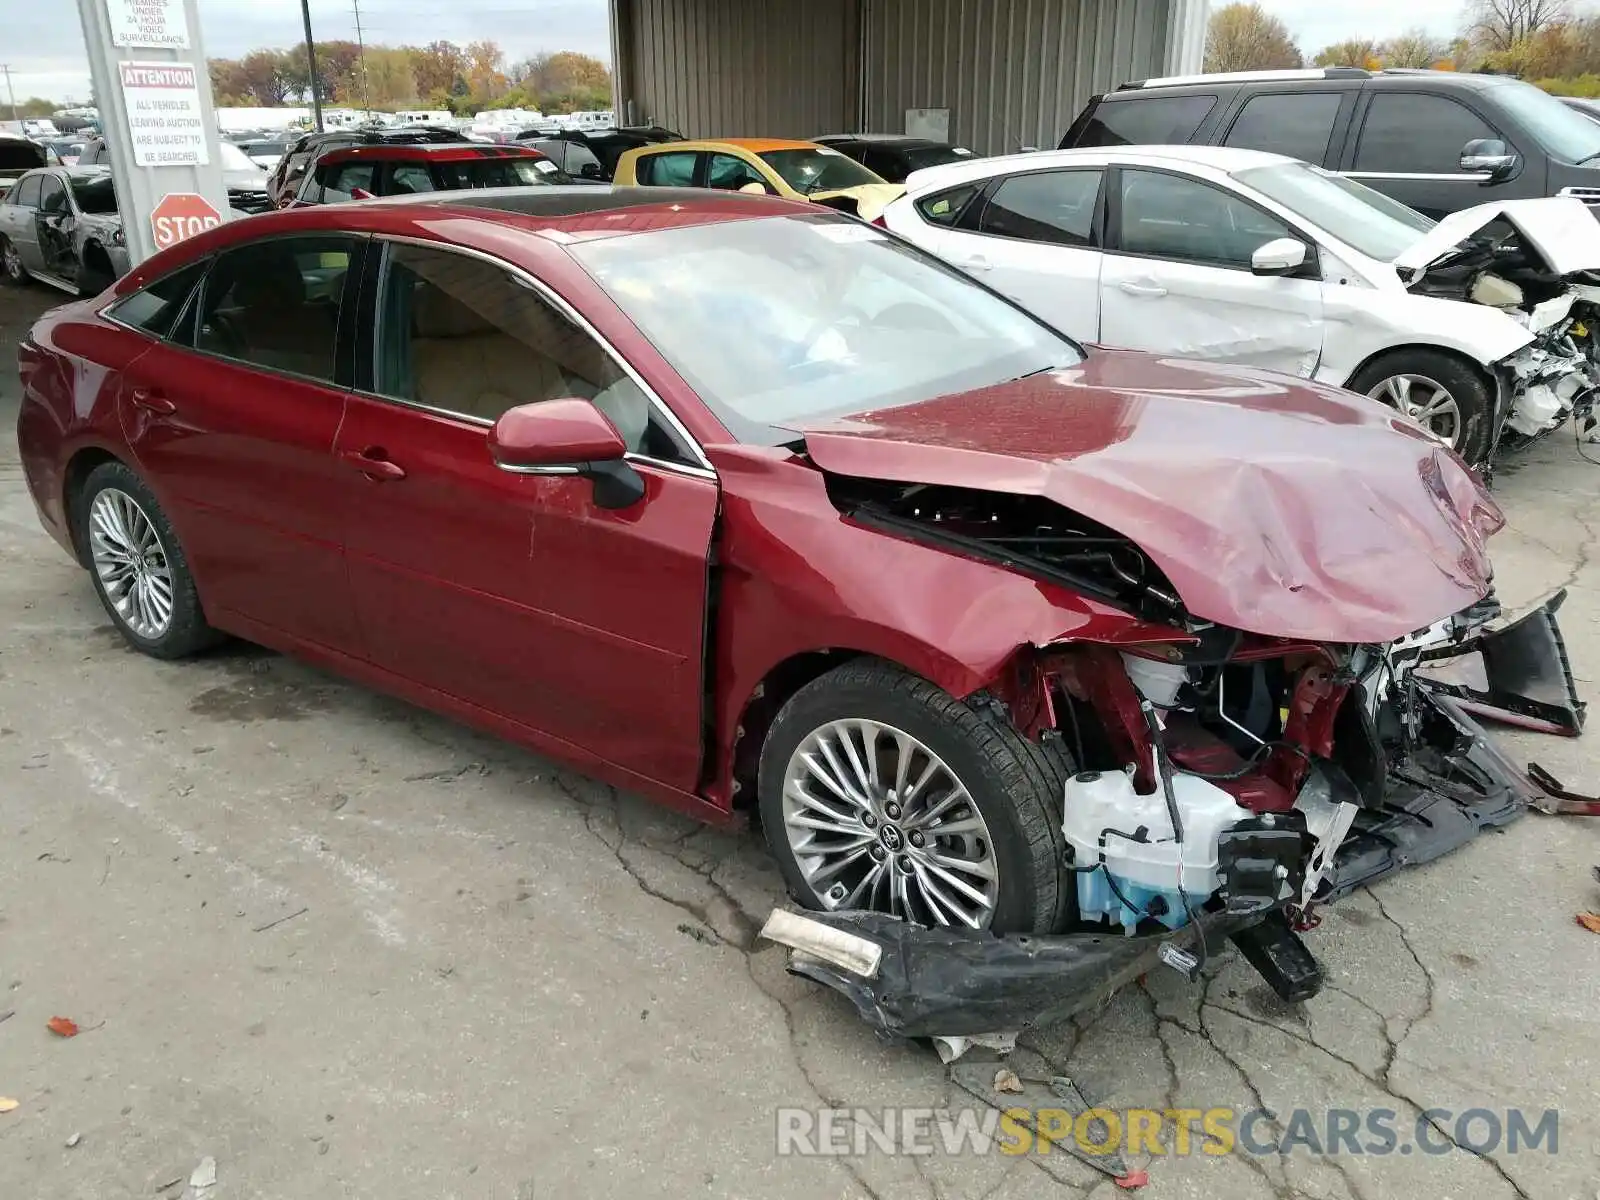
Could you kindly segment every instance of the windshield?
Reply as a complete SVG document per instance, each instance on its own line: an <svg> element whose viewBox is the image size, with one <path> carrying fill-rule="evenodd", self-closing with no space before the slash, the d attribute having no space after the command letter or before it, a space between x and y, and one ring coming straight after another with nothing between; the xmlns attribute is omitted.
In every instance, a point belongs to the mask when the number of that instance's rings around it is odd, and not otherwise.
<svg viewBox="0 0 1600 1200"><path fill-rule="evenodd" d="M860 164L831 149L819 147L768 151L760 154L760 158L768 164L793 188L802 194L884 183L883 179Z"/></svg>
<svg viewBox="0 0 1600 1200"><path fill-rule="evenodd" d="M1600 128L1543 90L1522 81L1508 81L1496 85L1489 95L1502 103L1509 112L1527 126L1533 135L1549 154L1568 163L1581 163L1600 155Z"/></svg>
<svg viewBox="0 0 1600 1200"><path fill-rule="evenodd" d="M1298 161L1243 170L1232 177L1278 203L1317 228L1368 256L1388 263L1418 240L1418 235L1433 227L1435 221L1387 196L1345 178Z"/></svg>
<svg viewBox="0 0 1600 1200"><path fill-rule="evenodd" d="M247 154L236 144L226 141L219 142L221 153L221 166L226 170L240 170L255 173L261 173L262 169L260 165L249 158Z"/></svg>
<svg viewBox="0 0 1600 1200"><path fill-rule="evenodd" d="M92 179L69 179L73 197L81 213L99 215L115 215L118 211L113 179L108 173L104 177Z"/></svg>
<svg viewBox="0 0 1600 1200"><path fill-rule="evenodd" d="M774 446L797 440L792 426L823 418L904 405L983 387L1082 361L1079 347L952 269L863 223L830 214L720 222L576 244L571 252L740 441Z"/></svg>
<svg viewBox="0 0 1600 1200"><path fill-rule="evenodd" d="M438 162L433 167L445 190L511 187L531 185L551 185L571 182L570 178L550 159L541 157L497 157Z"/></svg>

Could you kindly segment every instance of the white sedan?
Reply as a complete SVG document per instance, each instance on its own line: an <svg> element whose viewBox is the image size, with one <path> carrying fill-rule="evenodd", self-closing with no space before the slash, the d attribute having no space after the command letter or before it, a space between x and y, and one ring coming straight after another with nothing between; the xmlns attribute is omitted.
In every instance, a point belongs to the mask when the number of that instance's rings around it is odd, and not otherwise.
<svg viewBox="0 0 1600 1200"><path fill-rule="evenodd" d="M1005 293L1071 336L1105 345L1260 366L1352 388L1400 409L1476 463L1487 461L1497 446L1536 437L1590 406L1600 375L1591 356L1591 327L1600 334L1600 287L1589 286L1588 269L1600 269L1600 225L1578 201L1566 198L1509 202L1466 210L1439 224L1360 184L1282 156L1226 148L1145 146L1026 154L945 165L912 174L906 195L887 207L880 223Z"/></svg>

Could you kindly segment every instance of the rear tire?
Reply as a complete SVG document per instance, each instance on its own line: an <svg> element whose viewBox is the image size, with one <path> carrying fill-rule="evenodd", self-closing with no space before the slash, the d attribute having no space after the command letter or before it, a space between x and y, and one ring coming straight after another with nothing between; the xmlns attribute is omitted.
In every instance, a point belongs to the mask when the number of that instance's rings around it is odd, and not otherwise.
<svg viewBox="0 0 1600 1200"><path fill-rule="evenodd" d="M817 910L868 908L897 913L916 923L988 928L996 932L1047 933L1065 925L1076 895L1063 865L1062 810L1065 783L1074 767L1059 740L1031 743L983 696L961 702L930 682L881 660L862 658L846 663L797 691L781 709L767 736L759 766L758 798L765 835L793 896L803 906ZM831 791L808 763L839 763L851 800ZM904 785L908 776L928 779L924 790ZM941 814L939 800L947 795L959 798ZM946 776L921 774L936 762ZM986 912L971 895L985 892ZM865 879L877 867L877 883Z"/></svg>
<svg viewBox="0 0 1600 1200"><path fill-rule="evenodd" d="M1415 419L1446 442L1472 466L1484 464L1495 441L1495 389L1479 370L1462 359L1445 352L1422 349L1403 349L1381 355L1352 376L1346 386Z"/></svg>
<svg viewBox="0 0 1600 1200"><path fill-rule="evenodd" d="M152 657L169 660L188 657L218 644L223 637L206 622L183 548L154 494L136 473L121 462L106 462L92 470L74 503L74 524L97 594L119 632L132 647Z"/></svg>

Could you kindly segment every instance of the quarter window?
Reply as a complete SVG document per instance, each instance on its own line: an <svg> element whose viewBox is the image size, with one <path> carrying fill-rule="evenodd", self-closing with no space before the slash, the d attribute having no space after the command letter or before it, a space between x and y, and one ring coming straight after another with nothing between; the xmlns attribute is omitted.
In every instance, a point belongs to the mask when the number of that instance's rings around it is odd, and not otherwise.
<svg viewBox="0 0 1600 1200"><path fill-rule="evenodd" d="M674 152L641 156L637 166L638 181L643 184L657 186L676 186L685 187L693 185L697 152Z"/></svg>
<svg viewBox="0 0 1600 1200"><path fill-rule="evenodd" d="M1341 93L1298 92L1257 95L1248 100L1233 123L1225 140L1225 145L1279 154L1321 165L1325 157L1342 98Z"/></svg>
<svg viewBox="0 0 1600 1200"><path fill-rule="evenodd" d="M195 343L198 349L259 367L288 372L331 383L336 379L336 344L345 280L358 243L347 237L324 236L276 239L242 246L220 255L203 285Z"/></svg>
<svg viewBox="0 0 1600 1200"><path fill-rule="evenodd" d="M1113 146L1145 144L1187 143L1216 104L1216 95L1190 95L1170 97L1141 97L1117 101L1105 100L1098 104L1084 131L1075 144L1082 147Z"/></svg>
<svg viewBox="0 0 1600 1200"><path fill-rule="evenodd" d="M109 311L109 315L121 323L135 327L160 338L166 338L174 334L174 327L186 301L205 272L206 262L201 261L166 276L117 302Z"/></svg>
<svg viewBox="0 0 1600 1200"><path fill-rule="evenodd" d="M1372 96L1364 123L1353 169L1357 172L1460 174L1460 153L1468 141L1501 136L1470 109L1448 97L1416 93L1385 92Z"/></svg>
<svg viewBox="0 0 1600 1200"><path fill-rule="evenodd" d="M507 271L474 257L399 244L391 246L380 304L381 319L375 377L378 393L449 414L491 422L513 407L567 397L588 398L614 423L630 451L670 461L688 461L674 437L654 421L648 396L593 337Z"/></svg>
<svg viewBox="0 0 1600 1200"><path fill-rule="evenodd" d="M1013 176L1001 183L986 205L980 223L980 232L999 236L1071 246L1088 246L1093 244L1093 220L1101 179L1100 171L1052 171Z"/></svg>
<svg viewBox="0 0 1600 1200"><path fill-rule="evenodd" d="M964 211L981 190L981 183L970 183L931 196L917 202L917 209L924 219L933 224L953 228L960 220Z"/></svg>
<svg viewBox="0 0 1600 1200"><path fill-rule="evenodd" d="M1199 180L1164 173L1124 169L1121 174L1121 207L1120 246L1125 252L1232 267L1249 268L1254 251L1270 240L1292 236L1286 225L1242 200Z"/></svg>

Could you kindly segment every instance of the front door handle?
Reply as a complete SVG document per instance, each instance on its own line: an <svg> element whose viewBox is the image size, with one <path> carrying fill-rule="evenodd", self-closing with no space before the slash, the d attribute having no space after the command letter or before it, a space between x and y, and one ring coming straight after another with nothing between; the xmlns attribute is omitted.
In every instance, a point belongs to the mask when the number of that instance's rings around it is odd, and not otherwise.
<svg viewBox="0 0 1600 1200"><path fill-rule="evenodd" d="M1162 297L1168 294L1166 288L1156 284L1150 284L1131 281L1124 281L1119 284L1119 288L1127 294L1140 297Z"/></svg>
<svg viewBox="0 0 1600 1200"><path fill-rule="evenodd" d="M407 477L404 468L386 458L380 448L370 447L361 451L345 451L342 456L343 461L360 471L369 479L376 482L398 481Z"/></svg>
<svg viewBox="0 0 1600 1200"><path fill-rule="evenodd" d="M177 407L158 390L146 387L135 387L130 394L130 401L137 408L159 415L172 415Z"/></svg>
<svg viewBox="0 0 1600 1200"><path fill-rule="evenodd" d="M989 259L980 255L974 255L963 260L960 265L966 271L987 271L992 269L993 265Z"/></svg>

